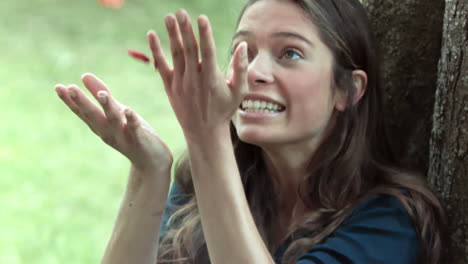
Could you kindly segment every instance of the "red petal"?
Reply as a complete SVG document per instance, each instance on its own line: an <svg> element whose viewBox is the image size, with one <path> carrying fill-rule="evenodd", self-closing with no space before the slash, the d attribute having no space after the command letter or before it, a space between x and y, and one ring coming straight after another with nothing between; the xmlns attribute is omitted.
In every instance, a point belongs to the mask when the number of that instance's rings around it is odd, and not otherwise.
<svg viewBox="0 0 468 264"><path fill-rule="evenodd" d="M144 54L131 49L128 49L128 54L134 58L142 61L146 63L149 63L150 61L150 59L145 55Z"/></svg>

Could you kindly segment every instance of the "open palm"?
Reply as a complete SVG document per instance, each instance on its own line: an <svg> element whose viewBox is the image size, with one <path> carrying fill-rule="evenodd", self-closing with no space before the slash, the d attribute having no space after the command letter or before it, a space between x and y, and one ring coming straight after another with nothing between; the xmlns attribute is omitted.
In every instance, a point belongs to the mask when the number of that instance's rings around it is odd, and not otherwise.
<svg viewBox="0 0 468 264"><path fill-rule="evenodd" d="M132 110L120 103L112 97L108 88L104 83L95 76L91 74L83 74L82 79L85 86L100 103L103 109L97 105L79 88L75 85L66 86L62 85L56 85L55 90L64 103L82 120L86 123L93 132L109 145L124 155L131 161L133 166L142 170L168 170L172 165L173 157L167 146L154 131L146 121Z"/></svg>

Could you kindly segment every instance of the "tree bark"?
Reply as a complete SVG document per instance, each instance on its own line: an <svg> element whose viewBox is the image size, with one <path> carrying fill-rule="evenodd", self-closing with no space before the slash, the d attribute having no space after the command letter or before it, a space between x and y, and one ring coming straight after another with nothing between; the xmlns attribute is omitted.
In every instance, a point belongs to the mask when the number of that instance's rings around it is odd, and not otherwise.
<svg viewBox="0 0 468 264"><path fill-rule="evenodd" d="M389 129L391 142L397 155L401 157L404 165L417 169L424 173L428 171L428 179L439 193L448 215L448 226L449 242L442 264L468 264L468 62L466 56L468 52L468 0L400 0L396 5L394 1L378 0L362 0L363 4L368 10L380 48L384 86L386 91L385 106L390 125Z"/></svg>
<svg viewBox="0 0 468 264"><path fill-rule="evenodd" d="M446 207L449 221L448 230L449 228L450 244L446 251L447 260L443 263L457 264L468 263L468 57L468 1L464 0L446 0L446 6L444 18L443 44L441 56L439 63L439 71L433 121L433 126L430 144L430 157L429 180L439 192Z"/></svg>
<svg viewBox="0 0 468 264"><path fill-rule="evenodd" d="M414 169L427 176L430 131L432 124L432 117L437 79L437 63L440 57L441 40L443 23L444 0L402 0L398 1L378 0L362 0L363 4L367 9L376 37L379 46L382 64L383 86L385 90L385 113L388 123L389 138L394 152L401 160L403 166Z"/></svg>

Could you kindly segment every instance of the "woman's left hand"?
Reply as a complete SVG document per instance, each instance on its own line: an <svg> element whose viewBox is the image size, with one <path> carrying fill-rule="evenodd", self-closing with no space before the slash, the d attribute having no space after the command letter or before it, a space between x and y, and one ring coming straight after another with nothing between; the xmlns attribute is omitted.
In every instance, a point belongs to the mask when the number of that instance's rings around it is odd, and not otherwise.
<svg viewBox="0 0 468 264"><path fill-rule="evenodd" d="M208 136L213 132L223 128L229 130L229 124L233 115L241 103L244 94L247 88L246 82L248 61L247 54L247 43L241 43L234 52L231 64L233 72L231 79L226 80L217 63L216 50L209 19L205 16L199 16L198 21L201 60L199 57L199 46L193 30L189 15L184 10L178 10L175 17L171 15L166 16L165 21L169 37L173 62L173 70L169 67L164 55L157 34L151 31L148 35L149 43L153 55L155 68L160 72L171 105L188 141L198 141Z"/></svg>

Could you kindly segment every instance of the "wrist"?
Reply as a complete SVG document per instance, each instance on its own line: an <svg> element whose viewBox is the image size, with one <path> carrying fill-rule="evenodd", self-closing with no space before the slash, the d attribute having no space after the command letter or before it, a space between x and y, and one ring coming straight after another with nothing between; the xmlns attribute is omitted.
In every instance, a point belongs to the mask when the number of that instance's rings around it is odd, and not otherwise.
<svg viewBox="0 0 468 264"><path fill-rule="evenodd" d="M173 157L168 148L166 147L165 151L169 154L161 155L161 150L142 151L137 155L133 155L129 160L131 164L132 171L138 172L138 174L146 175L149 177L156 175L163 175L168 173L170 174L173 162Z"/></svg>
<svg viewBox="0 0 468 264"><path fill-rule="evenodd" d="M236 164L234 149L229 131L228 129L221 129L209 132L207 137L199 140L187 141L188 156L191 164L192 174L193 179L206 174L206 172L216 168L221 164Z"/></svg>
<svg viewBox="0 0 468 264"><path fill-rule="evenodd" d="M131 174L140 175L146 177L153 177L164 178L164 176L168 176L170 177L172 166L172 162L169 164L162 166L160 165L162 164L150 164L148 163L144 164L140 164L133 162L131 162Z"/></svg>
<svg viewBox="0 0 468 264"><path fill-rule="evenodd" d="M206 146L210 146L217 143L227 143L231 144L231 140L230 127L229 123L226 125L218 125L199 132L200 133L190 135L184 134L186 141L188 147L194 146L201 147Z"/></svg>
<svg viewBox="0 0 468 264"><path fill-rule="evenodd" d="M164 168L166 169L147 167L143 168L137 167L132 164L128 180L127 187L127 194L132 196L137 195L143 195L148 194L152 196L158 196L158 199L165 199L167 195L169 188L171 180L171 172L170 168Z"/></svg>

